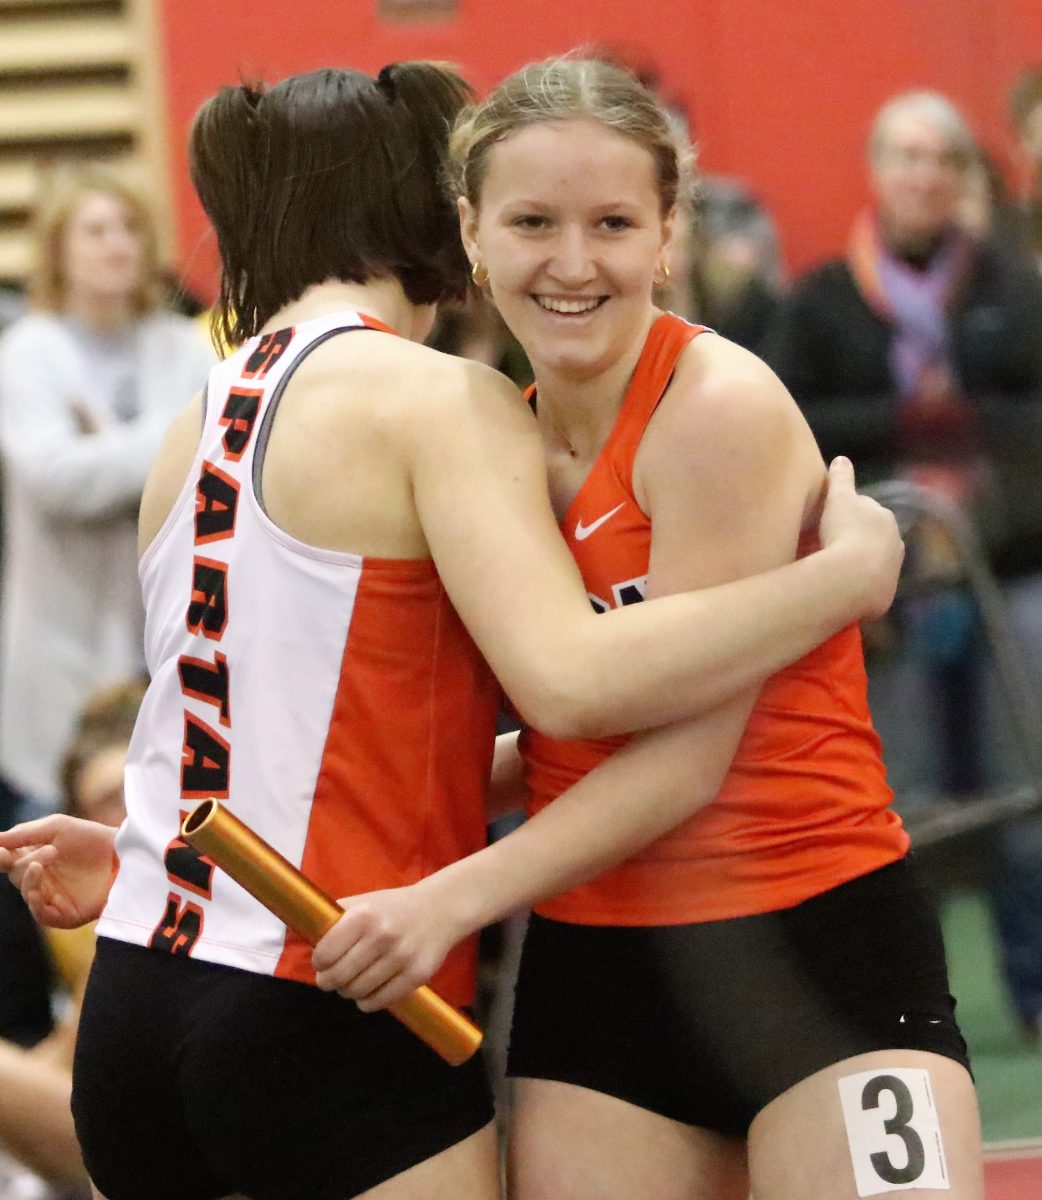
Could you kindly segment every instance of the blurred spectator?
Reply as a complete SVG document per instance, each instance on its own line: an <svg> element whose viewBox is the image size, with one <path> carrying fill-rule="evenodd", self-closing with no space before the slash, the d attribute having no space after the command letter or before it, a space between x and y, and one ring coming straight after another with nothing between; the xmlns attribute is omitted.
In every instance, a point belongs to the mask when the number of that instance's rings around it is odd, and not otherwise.
<svg viewBox="0 0 1042 1200"><path fill-rule="evenodd" d="M483 363L500 371L522 389L533 382L533 374L526 355L504 323L495 307L481 291L473 290L463 303L440 305L436 323L427 343L439 351Z"/></svg>
<svg viewBox="0 0 1042 1200"><path fill-rule="evenodd" d="M1027 237L1023 211L1016 202L1004 176L993 156L985 149L978 147L966 171L958 218L961 225L978 241L990 240L1006 255L1031 261L1032 255Z"/></svg>
<svg viewBox="0 0 1042 1200"><path fill-rule="evenodd" d="M26 305L24 295L13 288L5 286L0 286L0 332L24 313Z"/></svg>
<svg viewBox="0 0 1042 1200"><path fill-rule="evenodd" d="M781 262L777 238L770 217L743 184L726 177L700 174L697 194L689 212L682 211L676 223L671 249L669 278L656 289L656 302L665 309L702 324L755 353L762 353L764 342L780 298Z"/></svg>
<svg viewBox="0 0 1042 1200"><path fill-rule="evenodd" d="M826 263L803 278L783 304L769 336L767 356L805 412L827 458L842 451L856 460L862 482L900 473L911 465L979 507L999 570L1006 575L1032 573L1042 568L1042 490L1038 469L1038 416L1042 390L1042 286L1027 265L966 233L957 223L968 171L978 152L968 128L950 102L931 93L912 93L888 102L874 122L869 149L875 208L856 221L847 257Z"/></svg>
<svg viewBox="0 0 1042 1200"><path fill-rule="evenodd" d="M868 148L875 208L856 220L847 257L825 264L802 279L782 305L769 337L767 356L803 408L827 458L842 451L855 459L861 481L905 475L946 492L976 515L1022 631L1035 638L1028 657L1042 655L1042 282L1027 259L1009 255L959 223L965 192L978 152L967 125L946 98L930 93L912 93L890 100L875 119ZM986 781L987 759L983 743L983 675L974 605L965 593L954 587L895 609L904 636L905 658L871 666L871 697L896 792L975 792ZM1042 1001L1042 898L1026 884L1025 843L1013 832L1010 844L999 838L999 875L1016 895L1016 922L1001 922L1008 981L1025 1027L1037 1021ZM939 534L917 548L943 574L950 549ZM1036 879L1042 877L1042 861L1029 868ZM1029 975L1015 964L1035 963ZM1018 944L1008 940L1015 925Z"/></svg>
<svg viewBox="0 0 1042 1200"><path fill-rule="evenodd" d="M1022 74L1011 92L1009 105L1024 169L1024 185L1020 205L1026 239L1035 257L1040 270L1042 270L1042 67L1036 65Z"/></svg>
<svg viewBox="0 0 1042 1200"><path fill-rule="evenodd" d="M73 1051L81 996L94 951L93 925L71 930L50 929L46 931L58 973L73 999L65 1018L50 1036L29 1050L0 1038L0 1149L58 1188L64 1197L66 1186L79 1186L85 1196L86 1177L75 1136L69 1104ZM118 826L124 817L123 770L136 716L146 685L143 679L130 679L97 691L91 696L79 717L76 732L62 762L63 808L72 815Z"/></svg>
<svg viewBox="0 0 1042 1200"><path fill-rule="evenodd" d="M692 269L690 283L694 317L722 335L756 353L762 353L766 336L780 298L783 276L779 244L774 224L766 210L744 184L726 177L707 174L701 176L692 229Z"/></svg>
<svg viewBox="0 0 1042 1200"><path fill-rule="evenodd" d="M12 325L0 340L0 449L3 454L6 530L0 651L0 770L15 789L48 807L57 802L57 763L85 698L94 687L140 669L142 612L137 575L135 516L145 476L171 416L203 385L213 355L191 321L159 308L162 282L151 216L138 197L116 177L99 168L87 167L56 176L37 214L37 268L30 282L30 312Z"/></svg>

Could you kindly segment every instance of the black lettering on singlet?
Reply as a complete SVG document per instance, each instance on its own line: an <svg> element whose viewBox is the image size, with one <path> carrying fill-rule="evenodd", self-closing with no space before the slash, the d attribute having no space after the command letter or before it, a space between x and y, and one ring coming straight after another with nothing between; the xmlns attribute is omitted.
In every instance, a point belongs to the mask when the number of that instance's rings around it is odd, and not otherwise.
<svg viewBox="0 0 1042 1200"><path fill-rule="evenodd" d="M197 483L195 521L195 544L201 544L232 537L234 531L240 483L208 461L204 461Z"/></svg>
<svg viewBox="0 0 1042 1200"><path fill-rule="evenodd" d="M294 334L294 328L290 327L269 333L261 338L257 346L248 358L242 373L243 378L253 380L263 380L273 366L287 349Z"/></svg>
<svg viewBox="0 0 1042 1200"><path fill-rule="evenodd" d="M164 914L155 928L148 944L150 948L162 950L174 955L189 956L203 931L204 912L190 901L181 906L181 897L171 891L167 899Z"/></svg>
<svg viewBox="0 0 1042 1200"><path fill-rule="evenodd" d="M228 620L227 564L196 556L193 561L193 572L191 598L186 613L186 625L191 634L200 634L212 640L221 640Z"/></svg>
<svg viewBox="0 0 1042 1200"><path fill-rule="evenodd" d="M612 601L608 601L592 593L587 593L588 597L595 612L600 613L608 612L613 608L619 608L641 602L645 599L647 576L643 576L612 585Z"/></svg>
<svg viewBox="0 0 1042 1200"><path fill-rule="evenodd" d="M202 720L185 711L185 730L182 751L181 778L181 796L186 799L227 798L229 793L230 765L230 745L220 735Z"/></svg>
<svg viewBox="0 0 1042 1200"><path fill-rule="evenodd" d="M218 419L218 423L227 428L222 440L225 457L230 461L239 461L247 448L256 421L263 390L239 388L232 386L222 414Z"/></svg>
<svg viewBox="0 0 1042 1200"><path fill-rule="evenodd" d="M212 898L212 879L215 868L215 864L183 839L179 833L167 846L164 856L164 863L169 878L174 884L187 889L206 900ZM187 818L188 812L183 810L180 814L181 824Z"/></svg>
<svg viewBox="0 0 1042 1200"><path fill-rule="evenodd" d="M616 607L622 607L644 601L647 582L647 575L620 582L611 586Z"/></svg>
<svg viewBox="0 0 1042 1200"><path fill-rule="evenodd" d="M230 726L229 670L227 656L217 651L213 662L184 655L179 657L177 667L183 694L216 706L219 712L220 724Z"/></svg>

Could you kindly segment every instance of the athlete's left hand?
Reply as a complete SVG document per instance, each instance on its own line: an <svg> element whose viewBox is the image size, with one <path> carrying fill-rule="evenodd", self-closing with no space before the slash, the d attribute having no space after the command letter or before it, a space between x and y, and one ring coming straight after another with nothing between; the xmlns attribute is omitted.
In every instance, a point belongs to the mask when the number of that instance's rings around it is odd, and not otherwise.
<svg viewBox="0 0 1042 1200"><path fill-rule="evenodd" d="M401 1000L430 979L452 947L470 932L449 919L443 906L434 902L426 879L417 884L339 899L346 913L315 947L313 959L318 987L355 1000L362 1011L375 1011Z"/></svg>

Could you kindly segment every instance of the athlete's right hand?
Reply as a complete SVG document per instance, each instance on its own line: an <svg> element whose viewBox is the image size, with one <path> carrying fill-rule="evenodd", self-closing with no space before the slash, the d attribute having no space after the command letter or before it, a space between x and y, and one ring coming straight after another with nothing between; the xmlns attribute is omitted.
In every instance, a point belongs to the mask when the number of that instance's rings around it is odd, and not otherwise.
<svg viewBox="0 0 1042 1200"><path fill-rule="evenodd" d="M885 614L893 602L904 556L904 545L894 514L871 498L857 493L853 466L849 459L838 456L830 465L824 502L819 525L819 537L823 549L839 550L845 554L844 562L849 581L857 590L857 605L860 619L875 619Z"/></svg>
<svg viewBox="0 0 1042 1200"><path fill-rule="evenodd" d="M112 878L113 854L116 830L109 826L60 814L20 824L0 834L0 871L6 872L21 891L33 916L42 925L60 928L75 928L98 918L106 901Z"/></svg>

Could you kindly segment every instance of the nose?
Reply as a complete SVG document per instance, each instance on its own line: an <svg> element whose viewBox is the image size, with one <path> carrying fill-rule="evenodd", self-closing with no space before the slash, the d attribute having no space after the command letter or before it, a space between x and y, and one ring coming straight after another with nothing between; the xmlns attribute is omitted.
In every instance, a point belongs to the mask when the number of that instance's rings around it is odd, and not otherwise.
<svg viewBox="0 0 1042 1200"><path fill-rule="evenodd" d="M597 268L592 248L584 230L578 227L566 226L559 233L556 239L551 260L548 266L549 273L554 280L564 286L576 288L588 283L595 277Z"/></svg>
<svg viewBox="0 0 1042 1200"><path fill-rule="evenodd" d="M123 253L131 252L136 248L137 238L133 230L121 225L113 225L107 227L103 232L101 240L105 247L110 252L116 251Z"/></svg>

